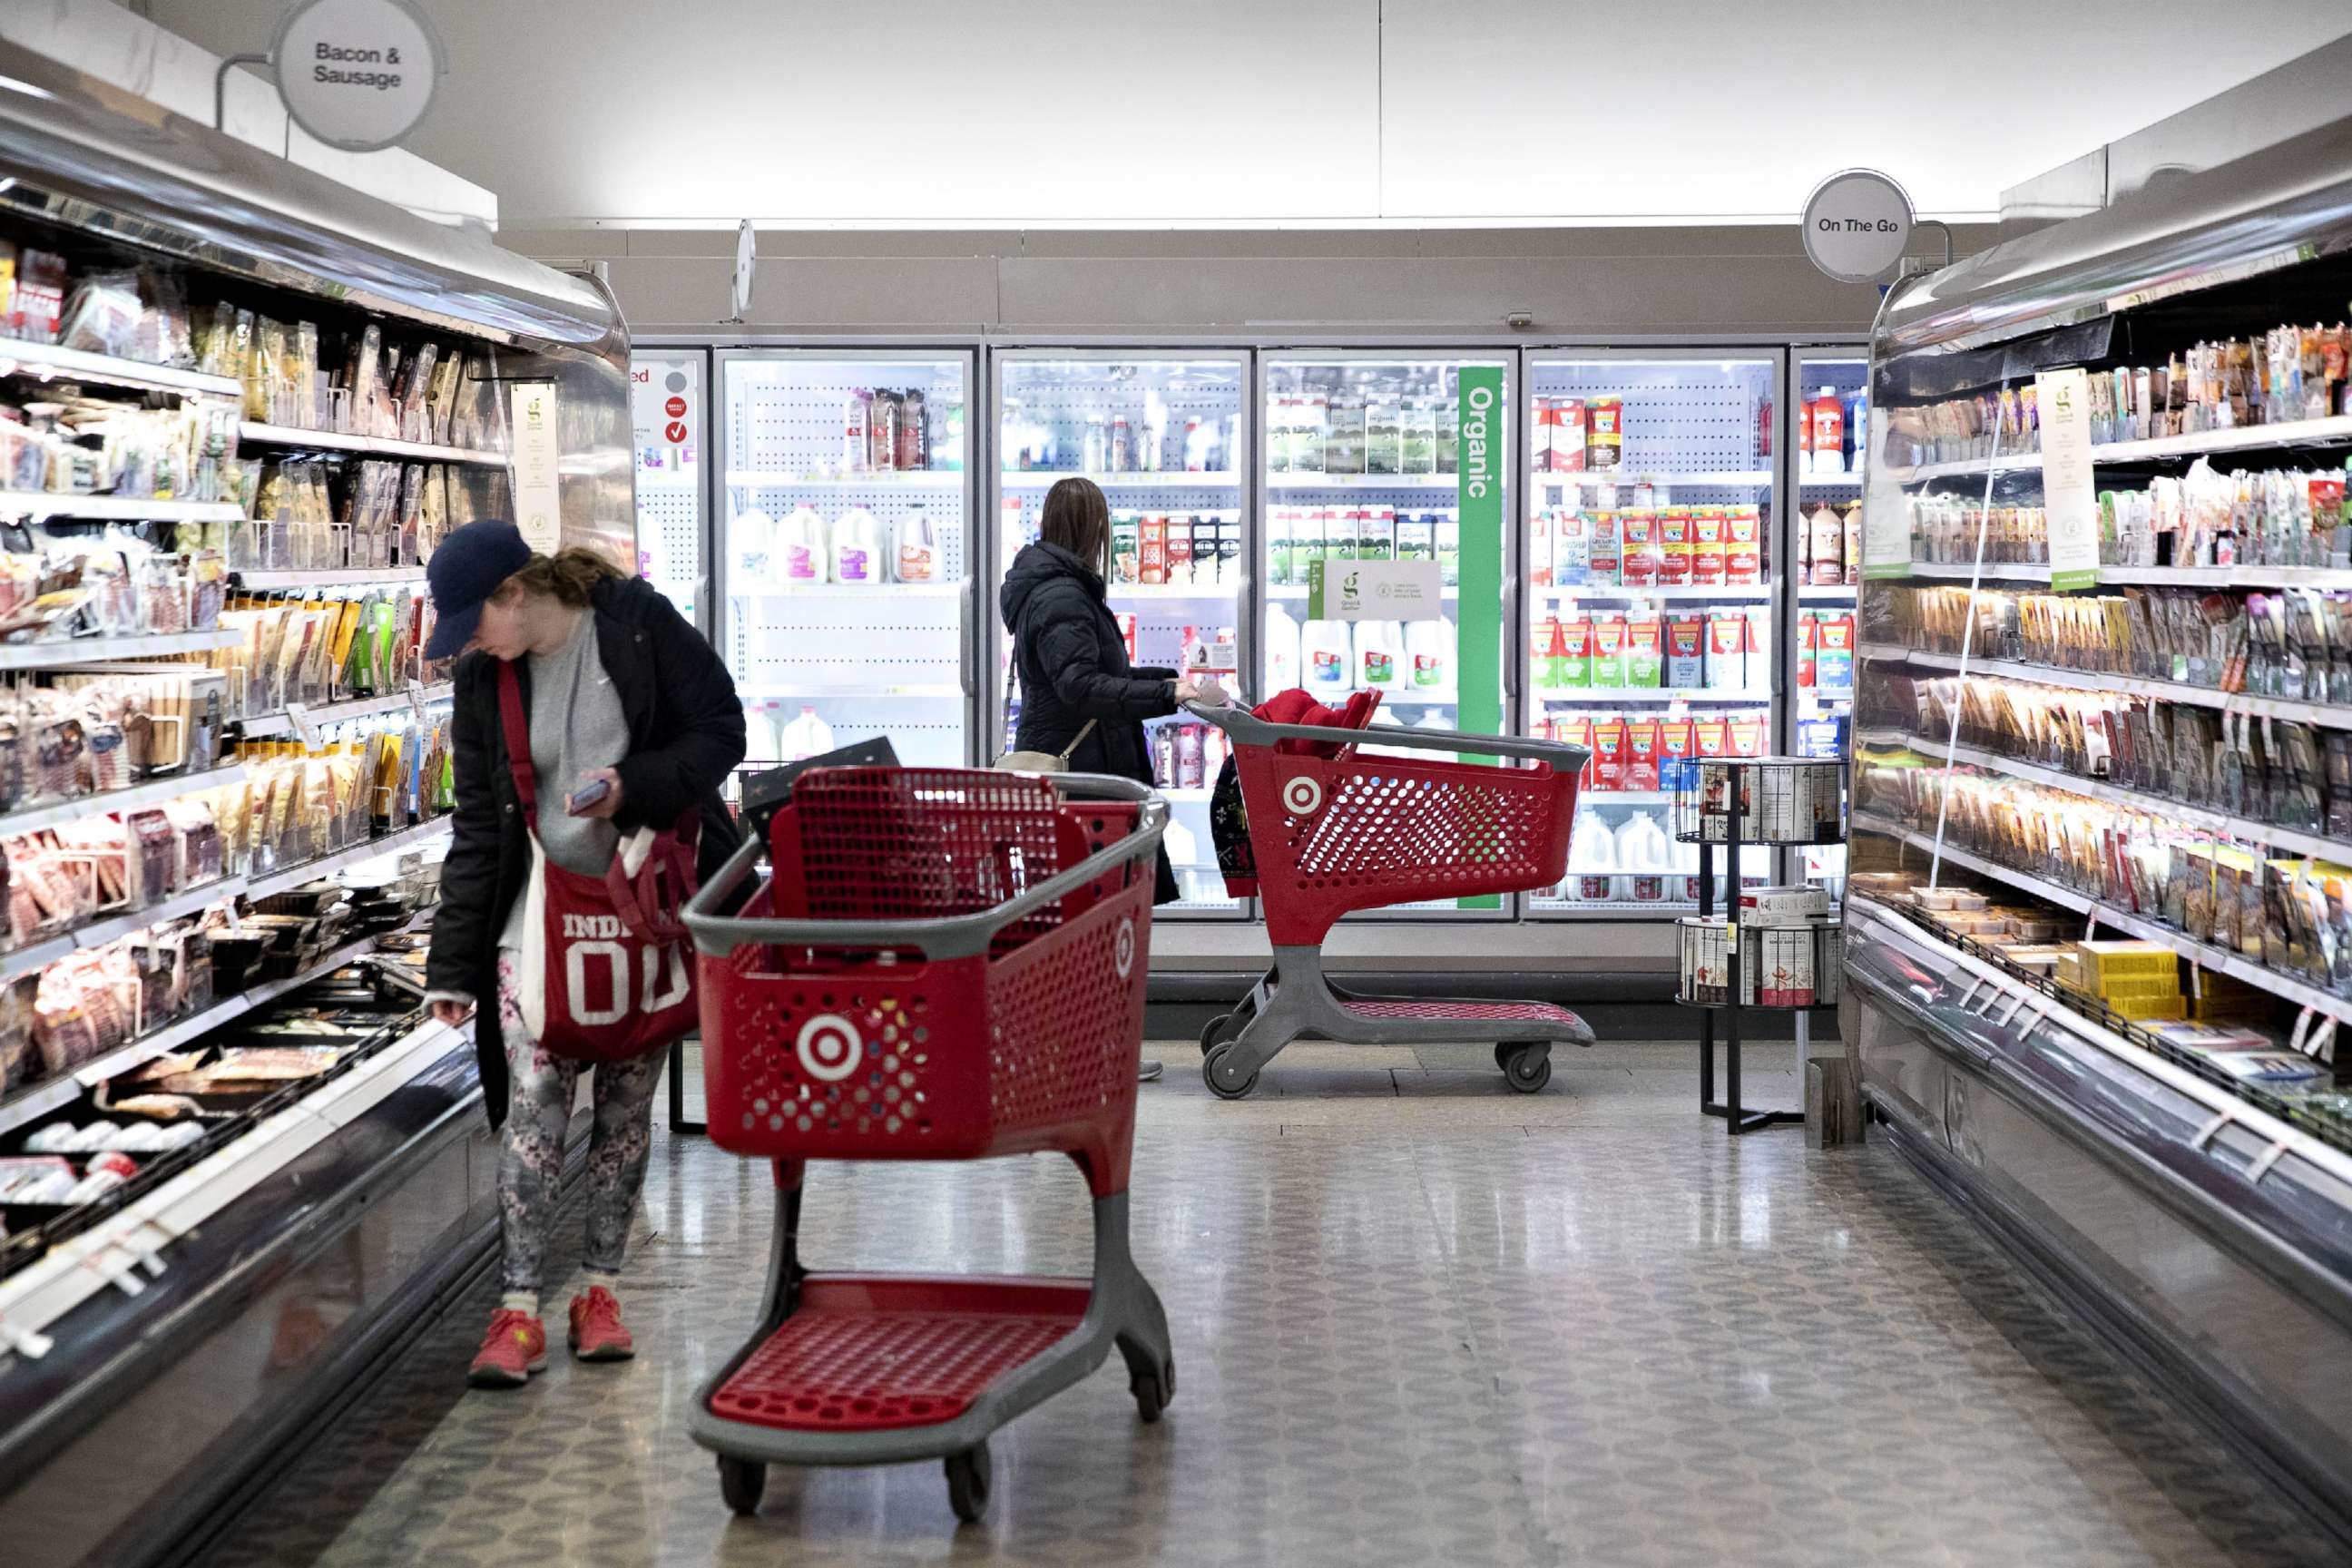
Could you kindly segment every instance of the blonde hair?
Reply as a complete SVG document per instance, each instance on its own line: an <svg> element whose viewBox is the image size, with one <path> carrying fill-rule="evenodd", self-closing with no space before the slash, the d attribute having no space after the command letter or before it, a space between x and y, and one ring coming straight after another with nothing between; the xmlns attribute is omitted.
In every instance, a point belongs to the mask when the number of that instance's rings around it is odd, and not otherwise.
<svg viewBox="0 0 2352 1568"><path fill-rule="evenodd" d="M601 582L621 578L623 574L604 553L574 546L548 556L536 556L525 566L507 578L491 595L493 602L509 604L517 593L526 591L552 597L570 607L583 608L589 605L593 590Z"/></svg>

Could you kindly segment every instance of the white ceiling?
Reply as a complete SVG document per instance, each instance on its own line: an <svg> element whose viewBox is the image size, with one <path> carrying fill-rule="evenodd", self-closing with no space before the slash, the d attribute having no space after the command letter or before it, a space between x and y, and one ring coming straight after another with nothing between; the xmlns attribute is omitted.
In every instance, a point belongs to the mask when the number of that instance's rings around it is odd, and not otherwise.
<svg viewBox="0 0 2352 1568"><path fill-rule="evenodd" d="M1820 176L1856 163L1885 168L1906 184L1924 215L1990 216L2001 189L2309 50L2352 27L2347 0L1975 0L1953 7L1879 0L1614 0L1610 5L1507 0L424 0L453 56L448 78L412 150L498 192L508 226L572 223L915 226L1423 225L1788 220ZM148 0L132 7L218 53L264 47L282 0Z"/></svg>

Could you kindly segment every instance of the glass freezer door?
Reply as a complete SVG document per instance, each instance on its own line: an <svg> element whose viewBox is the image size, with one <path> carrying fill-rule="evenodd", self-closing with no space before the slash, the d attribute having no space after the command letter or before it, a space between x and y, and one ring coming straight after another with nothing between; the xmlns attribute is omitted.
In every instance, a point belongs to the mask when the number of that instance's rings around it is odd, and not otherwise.
<svg viewBox="0 0 2352 1568"><path fill-rule="evenodd" d="M1810 756L1850 756L1858 631L1859 548L1868 426L1868 360L1858 349L1797 350L1792 397L1785 424L1798 479L1794 666L1786 678L1792 702L1791 752ZM1843 845L1803 849L1805 876L1828 879L1840 897L1846 854Z"/></svg>
<svg viewBox="0 0 2352 1568"><path fill-rule="evenodd" d="M1131 665L1186 669L1233 685L1240 673L1245 556L1241 485L1245 463L1247 360L1240 354L1136 357L1109 353L1008 351L992 355L998 398L997 546L992 581L999 584L1020 548L1037 539L1044 500L1055 481L1079 474L1101 486L1111 510L1114 561L1106 597L1124 633ZM1145 725L1158 786L1172 805L1165 843L1181 897L1160 915L1236 915L1243 906L1225 893L1210 830L1209 798L1225 752L1223 732L1181 713ZM997 653L998 748L1011 749L1021 694L1009 679L1012 629L1000 625Z"/></svg>
<svg viewBox="0 0 2352 1568"><path fill-rule="evenodd" d="M1534 914L1663 919L1696 910L1697 848L1674 842L1669 777L1678 758L1769 754L1774 748L1772 663L1780 647L1772 610L1776 572L1773 405L1782 369L1778 354L1728 357L1702 351L1627 353L1556 352L1527 355L1528 522L1519 558L1528 608L1518 651L1528 734L1586 746L1591 752L1571 839L1570 873L1559 888L1530 896ZM1749 879L1769 880L1769 852L1755 850L1742 872Z"/></svg>
<svg viewBox="0 0 2352 1568"><path fill-rule="evenodd" d="M1262 405L1265 542L1258 569L1265 585L1257 683L1265 695L1297 687L1333 708L1360 689L1381 694L1374 723L1500 735L1507 730L1501 661L1507 621L1503 564L1512 508L1510 361L1496 357L1338 352L1264 355ZM1441 586L1436 613L1417 618L1348 617L1339 603L1313 604L1313 580L1319 568L1328 589L1354 562L1433 562ZM1503 915L1505 900L1484 896L1398 907L1423 915L1433 910ZM1482 419L1489 443L1477 444Z"/></svg>
<svg viewBox="0 0 2352 1568"><path fill-rule="evenodd" d="M652 583L690 621L709 631L701 617L708 572L703 559L702 496L710 424L706 352L646 350L631 353L634 482L639 574Z"/></svg>
<svg viewBox="0 0 2352 1568"><path fill-rule="evenodd" d="M887 737L906 766L963 767L970 762L967 655L970 645L968 407L975 364L968 353L722 351L724 500L717 564L722 615L717 635L745 705L750 738L747 769L776 765L862 741Z"/></svg>

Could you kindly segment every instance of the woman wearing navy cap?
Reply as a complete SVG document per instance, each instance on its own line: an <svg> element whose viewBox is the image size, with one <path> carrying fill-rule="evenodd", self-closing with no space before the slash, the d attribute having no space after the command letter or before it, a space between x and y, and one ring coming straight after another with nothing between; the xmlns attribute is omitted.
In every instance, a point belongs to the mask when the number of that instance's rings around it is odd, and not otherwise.
<svg viewBox="0 0 2352 1568"><path fill-rule="evenodd" d="M719 790L746 752L745 721L730 673L708 643L656 590L585 549L537 556L510 522L484 520L452 531L431 555L427 574L437 620L426 658L456 656L453 742L456 808L428 965L434 1011L444 1023L459 1024L487 997L475 1030L486 1104L502 1136L498 1181L503 1235L502 1297L468 1379L480 1387L518 1386L546 1364L540 1296L578 1073L593 1072L594 1117L587 1166L586 1289L570 1302L570 1346L581 1361L626 1360L634 1343L620 1321L616 1284L633 1213L646 1169L653 1100L666 1052L591 1066L549 1055L526 1031L517 981L530 864L530 837L507 759L499 698L500 660L511 663L521 684L532 764L544 796L578 798L577 806L539 813L540 847L551 863L602 877L626 833L670 827L699 807L701 875L712 876L739 839Z"/></svg>

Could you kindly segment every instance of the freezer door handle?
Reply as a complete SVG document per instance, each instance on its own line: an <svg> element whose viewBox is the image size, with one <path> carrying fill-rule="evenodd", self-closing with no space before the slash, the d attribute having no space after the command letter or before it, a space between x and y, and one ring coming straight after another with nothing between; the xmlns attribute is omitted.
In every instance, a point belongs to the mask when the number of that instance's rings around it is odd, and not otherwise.
<svg viewBox="0 0 2352 1568"><path fill-rule="evenodd" d="M958 634L961 688L967 699L975 693L976 661L974 647L979 632L976 623L976 578L968 569L959 593L961 620Z"/></svg>

